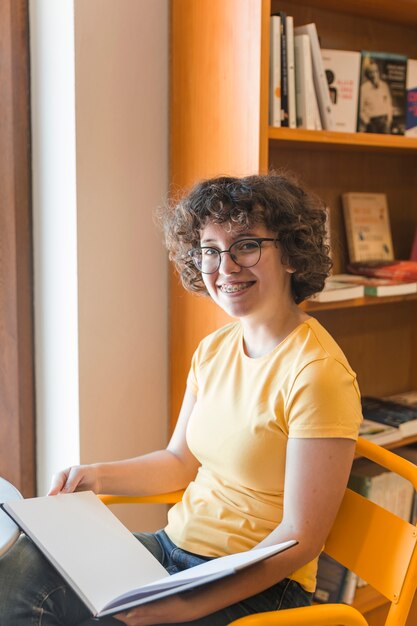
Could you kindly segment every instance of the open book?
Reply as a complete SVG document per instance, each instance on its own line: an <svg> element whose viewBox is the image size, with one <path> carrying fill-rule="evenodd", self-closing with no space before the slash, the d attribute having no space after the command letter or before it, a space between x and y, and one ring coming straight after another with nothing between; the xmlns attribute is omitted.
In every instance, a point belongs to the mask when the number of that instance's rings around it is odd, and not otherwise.
<svg viewBox="0 0 417 626"><path fill-rule="evenodd" d="M118 613L138 605L202 585L232 574L245 567L291 547L298 542L292 541L213 559L195 567L170 576L162 565L130 532L92 491L7 502L1 505L4 510L34 542L96 617Z"/></svg>

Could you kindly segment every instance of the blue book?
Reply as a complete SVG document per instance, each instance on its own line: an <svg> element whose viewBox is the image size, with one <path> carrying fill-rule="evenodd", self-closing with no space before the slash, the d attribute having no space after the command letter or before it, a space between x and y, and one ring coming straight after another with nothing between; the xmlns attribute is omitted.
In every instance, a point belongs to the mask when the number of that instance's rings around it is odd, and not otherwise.
<svg viewBox="0 0 417 626"><path fill-rule="evenodd" d="M396 402L375 397L365 396L362 399L362 409L364 418L370 420L394 427L399 429L403 437L411 436L417 434L417 407L407 405Z"/></svg>

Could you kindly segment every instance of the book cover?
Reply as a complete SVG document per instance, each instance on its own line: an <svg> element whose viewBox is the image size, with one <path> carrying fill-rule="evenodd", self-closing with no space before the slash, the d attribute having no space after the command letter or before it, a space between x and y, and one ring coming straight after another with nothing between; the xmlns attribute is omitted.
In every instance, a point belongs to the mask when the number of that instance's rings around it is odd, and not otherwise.
<svg viewBox="0 0 417 626"><path fill-rule="evenodd" d="M351 263L373 260L393 260L394 256L386 193L357 193L351 192L342 194L343 211L349 258Z"/></svg>
<svg viewBox="0 0 417 626"><path fill-rule="evenodd" d="M358 130L362 132L404 135L406 126L406 86L407 56L384 52L362 51L361 56L361 80L359 92Z"/></svg>
<svg viewBox="0 0 417 626"><path fill-rule="evenodd" d="M296 128L297 124L296 103L295 76L295 61L294 38L294 32L293 17L288 15L286 16L286 30L287 52L287 65L288 87L288 124L290 128Z"/></svg>
<svg viewBox="0 0 417 626"><path fill-rule="evenodd" d="M310 43L308 35L303 34L294 36L295 59L295 76L296 98L297 124L298 127L310 130L317 130L321 129L321 124L319 119L317 99L313 79L312 61Z"/></svg>
<svg viewBox="0 0 417 626"><path fill-rule="evenodd" d="M399 429L403 437L411 436L417 434L417 408L381 398L367 396L363 396L361 400L363 416L366 419L382 423Z"/></svg>
<svg viewBox="0 0 417 626"><path fill-rule="evenodd" d="M335 274L333 278L337 282L353 285L362 285L364 288L364 294L368 296L382 297L386 296L403 295L417 293L417 282L403 282L387 279L348 274Z"/></svg>
<svg viewBox="0 0 417 626"><path fill-rule="evenodd" d="M333 276L326 281L323 291L320 292L310 297L310 301L315 302L320 302L322 303L327 302L348 300L363 297L364 295L364 287L359 284L350 284L337 280L336 276Z"/></svg>
<svg viewBox="0 0 417 626"><path fill-rule="evenodd" d="M305 25L296 27L294 31L296 35L305 34L309 36L311 51L313 74L313 78L321 120L322 127L327 130L335 130L332 107L330 97L327 79L324 69L317 29L315 23L310 23Z"/></svg>
<svg viewBox="0 0 417 626"><path fill-rule="evenodd" d="M411 407L417 408L417 390L411 390L385 397L384 399L408 406L413 406Z"/></svg>
<svg viewBox="0 0 417 626"><path fill-rule="evenodd" d="M171 576L158 561L92 492L78 492L50 497L33 498L6 502L1 506L33 541L95 616L111 615L150 601L188 590L233 574L243 568L291 547L298 542L292 541L217 558Z"/></svg>
<svg viewBox="0 0 417 626"><path fill-rule="evenodd" d="M405 135L413 137L417 137L417 59L408 59L407 68L407 100L406 123L406 128Z"/></svg>
<svg viewBox="0 0 417 626"><path fill-rule="evenodd" d="M323 65L329 88L332 110L334 125L334 130L342 132L356 132L359 90L360 69L361 57L360 52L328 49L322 49L321 53L323 61Z"/></svg>
<svg viewBox="0 0 417 626"><path fill-rule="evenodd" d="M364 418L360 426L359 432L359 436L374 442L380 445L384 445L402 440L402 436L398 428L370 420Z"/></svg>
<svg viewBox="0 0 417 626"><path fill-rule="evenodd" d="M358 274L366 276L381 278L385 278L398 281L408 282L417 281L417 261L394 260L392 261L365 261L354 263L350 263L348 266L348 271L354 274Z"/></svg>
<svg viewBox="0 0 417 626"><path fill-rule="evenodd" d="M270 69L269 102L269 122L271 126L277 127L281 126L281 18L277 15L272 15L270 21Z"/></svg>

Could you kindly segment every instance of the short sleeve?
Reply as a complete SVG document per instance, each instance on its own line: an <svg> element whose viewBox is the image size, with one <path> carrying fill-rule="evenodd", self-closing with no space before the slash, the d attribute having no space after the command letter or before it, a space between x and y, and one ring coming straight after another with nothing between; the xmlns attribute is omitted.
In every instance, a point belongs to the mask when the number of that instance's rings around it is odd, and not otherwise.
<svg viewBox="0 0 417 626"><path fill-rule="evenodd" d="M357 439L362 416L360 393L354 372L345 365L332 357L329 357L311 362L300 371L295 380L288 398L285 411L289 437L305 438L314 437L337 437Z"/></svg>
<svg viewBox="0 0 417 626"><path fill-rule="evenodd" d="M198 392L197 371L198 349L194 353L191 362L191 364L187 379L187 387L189 387L193 394L193 395L197 396Z"/></svg>

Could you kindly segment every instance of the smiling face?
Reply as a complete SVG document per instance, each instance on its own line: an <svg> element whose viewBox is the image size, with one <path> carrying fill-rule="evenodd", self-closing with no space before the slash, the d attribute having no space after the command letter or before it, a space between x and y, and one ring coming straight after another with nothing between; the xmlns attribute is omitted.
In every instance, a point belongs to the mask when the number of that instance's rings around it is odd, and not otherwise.
<svg viewBox="0 0 417 626"><path fill-rule="evenodd" d="M242 268L234 262L229 253L222 254L220 267L215 273L202 275L205 286L212 299L228 314L234 317L260 322L268 320L275 315L278 311L294 305L291 293L290 276L292 269L281 262L282 253L280 247L272 241L268 241L261 244L261 258L257 264L249 268ZM263 224L257 223L245 230L235 228L227 224L216 224L209 221L201 232L201 246L208 246L221 250L226 250L235 242L249 237L276 238L276 233L269 231Z"/></svg>

